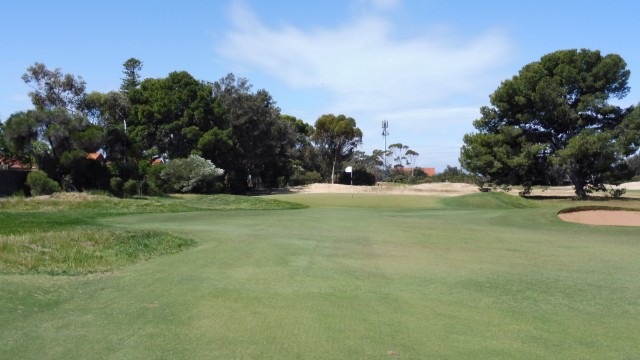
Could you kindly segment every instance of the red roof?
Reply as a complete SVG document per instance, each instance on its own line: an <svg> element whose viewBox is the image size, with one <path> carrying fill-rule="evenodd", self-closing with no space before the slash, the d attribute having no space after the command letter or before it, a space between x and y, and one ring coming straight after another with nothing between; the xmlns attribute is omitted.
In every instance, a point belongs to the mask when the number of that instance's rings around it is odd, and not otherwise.
<svg viewBox="0 0 640 360"><path fill-rule="evenodd" d="M433 176L437 173L436 172L435 168L421 168L419 167L415 169L421 169L425 175L426 174L428 176ZM414 169L415 168L407 167L402 167L403 171L407 173L411 173Z"/></svg>
<svg viewBox="0 0 640 360"><path fill-rule="evenodd" d="M30 164L24 164L16 160L7 159L0 157L0 169L13 170L28 170L32 169L32 165Z"/></svg>
<svg viewBox="0 0 640 360"><path fill-rule="evenodd" d="M88 153L87 155L87 159L91 160L104 161L104 157L101 153L97 152L93 153Z"/></svg>

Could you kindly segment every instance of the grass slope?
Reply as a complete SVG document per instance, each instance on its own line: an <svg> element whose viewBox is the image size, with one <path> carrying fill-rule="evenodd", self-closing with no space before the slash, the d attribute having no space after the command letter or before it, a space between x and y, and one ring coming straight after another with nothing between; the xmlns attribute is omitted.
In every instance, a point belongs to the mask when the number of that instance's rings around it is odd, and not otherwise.
<svg viewBox="0 0 640 360"><path fill-rule="evenodd" d="M243 359L385 359L393 355L408 359L441 358L469 359L634 358L640 351L640 243L635 228L584 226L560 221L555 213L572 202L532 202L484 194L452 199L424 197L339 194L328 196L299 194L275 197L304 204L310 207L295 211L262 211L242 210L151 213L104 218L101 223L133 231L161 231L198 240L198 246L171 256L141 262L112 274L81 277L63 277L0 275L0 358L43 359L136 359L140 358Z"/></svg>
<svg viewBox="0 0 640 360"><path fill-rule="evenodd" d="M188 195L160 198L121 199L83 194L58 194L48 198L13 198L0 201L0 273L43 273L51 275L79 275L98 272L106 272L154 256L175 253L195 244L194 240L174 235L152 231L137 231L106 229L97 223L99 219L110 216L137 213L170 213L208 210L255 209L290 209L304 207L300 205L274 200L224 195L210 196L192 196Z"/></svg>

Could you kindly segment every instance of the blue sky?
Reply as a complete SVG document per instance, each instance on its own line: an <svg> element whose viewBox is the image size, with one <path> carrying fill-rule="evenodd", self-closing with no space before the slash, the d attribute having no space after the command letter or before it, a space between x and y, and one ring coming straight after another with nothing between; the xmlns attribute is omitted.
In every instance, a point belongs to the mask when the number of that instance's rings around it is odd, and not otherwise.
<svg viewBox="0 0 640 360"><path fill-rule="evenodd" d="M639 3L635 1L549 0L530 1L376 0L270 1L251 0L135 1L38 0L25 1L0 1L0 119L4 120L14 112L31 108L27 94L31 89L20 80L27 67L37 62L84 78L89 91L108 91L119 89L123 62L132 56L144 62L142 77L166 77L170 71L186 70L199 80L215 81L230 72L249 79L255 89L268 89L284 114L293 115L312 124L324 113L344 114L355 118L364 135L362 150L369 152L384 145L380 125L385 118L391 126L387 144L400 142L420 153L419 165L443 170L446 165L458 166L458 157L463 135L473 131L472 121L478 117L480 106L489 104L488 96L505 80L512 77L525 65L554 50L584 48L622 55L631 71L631 93L618 104L626 106L640 102L640 48L637 44Z"/></svg>

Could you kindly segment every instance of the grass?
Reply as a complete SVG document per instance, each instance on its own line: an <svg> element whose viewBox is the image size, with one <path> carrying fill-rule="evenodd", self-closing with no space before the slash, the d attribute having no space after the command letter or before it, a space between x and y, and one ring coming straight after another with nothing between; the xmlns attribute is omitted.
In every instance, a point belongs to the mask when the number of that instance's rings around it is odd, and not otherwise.
<svg viewBox="0 0 640 360"><path fill-rule="evenodd" d="M119 230L95 229L83 229L48 232L43 231L24 234L0 236L0 273L40 273L52 275L80 275L98 272L107 272L138 261L148 259L154 256L176 253L195 244L194 240L181 238L173 235L149 231L135 232Z"/></svg>
<svg viewBox="0 0 640 360"><path fill-rule="evenodd" d="M198 359L408 359L441 358L544 359L635 358L640 351L640 243L636 228L587 226L559 221L557 211L577 204L567 200L527 200L500 194L481 194L452 198L358 194L314 195L302 194L269 197L305 205L292 212L283 202L281 210L259 211L227 207L219 211L205 199L167 199L164 212L112 210L120 216L92 216L86 221L98 228L131 232L151 230L197 240L197 246L173 255L136 263L107 274L78 277L4 274L0 276L0 358L41 359L81 359L187 358ZM609 206L640 207L636 201L610 201ZM168 211L202 201L210 205L194 206L189 211Z"/></svg>
<svg viewBox="0 0 640 360"><path fill-rule="evenodd" d="M94 196L86 194L58 194L47 198L11 198L0 202L0 273L42 273L52 275L80 275L99 272L106 272L159 255L172 254L194 245L194 240L170 234L150 231L131 231L107 228L96 223L99 219L110 216L137 213L171 213L210 210L271 209L295 209L303 206L275 200L224 195L210 196L179 196L160 198L119 199L105 196Z"/></svg>

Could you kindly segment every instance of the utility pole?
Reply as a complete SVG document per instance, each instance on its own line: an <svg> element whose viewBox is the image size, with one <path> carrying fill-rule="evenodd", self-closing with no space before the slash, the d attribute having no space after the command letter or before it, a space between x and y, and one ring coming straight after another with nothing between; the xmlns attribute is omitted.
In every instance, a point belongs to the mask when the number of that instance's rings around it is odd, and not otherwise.
<svg viewBox="0 0 640 360"><path fill-rule="evenodd" d="M388 126L388 121L383 119L382 123L382 127L383 131L382 134L384 138L384 149L383 147L384 155L384 165L383 180L386 180L388 173L387 175L388 170L387 165L387 157L386 153L387 149L387 136L389 135Z"/></svg>

